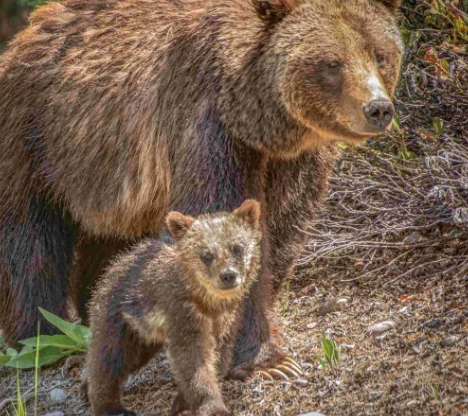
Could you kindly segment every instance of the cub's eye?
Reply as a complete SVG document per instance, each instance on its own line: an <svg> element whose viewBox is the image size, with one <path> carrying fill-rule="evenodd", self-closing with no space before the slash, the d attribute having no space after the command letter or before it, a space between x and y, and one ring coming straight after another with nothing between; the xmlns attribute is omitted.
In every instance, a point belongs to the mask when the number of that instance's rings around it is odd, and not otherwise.
<svg viewBox="0 0 468 416"><path fill-rule="evenodd" d="M214 254L208 251L201 253L200 257L203 263L208 266L213 262L214 258Z"/></svg>
<svg viewBox="0 0 468 416"><path fill-rule="evenodd" d="M232 250L233 254L237 257L241 257L243 255L244 251L243 247L239 245L234 245L232 248Z"/></svg>
<svg viewBox="0 0 468 416"><path fill-rule="evenodd" d="M385 65L387 61L386 56L385 54L379 52L375 52L374 55L375 60L376 62L379 66L383 66Z"/></svg>

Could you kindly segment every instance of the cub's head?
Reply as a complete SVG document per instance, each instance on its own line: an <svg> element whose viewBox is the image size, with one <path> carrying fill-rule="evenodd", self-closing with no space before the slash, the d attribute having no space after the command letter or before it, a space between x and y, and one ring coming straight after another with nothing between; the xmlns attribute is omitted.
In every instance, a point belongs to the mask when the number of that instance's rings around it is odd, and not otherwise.
<svg viewBox="0 0 468 416"><path fill-rule="evenodd" d="M279 64L275 75L282 103L291 117L314 133L321 145L331 140L344 140L350 142L358 142L385 131L391 123L394 113L392 98L398 77L403 46L396 20L401 0L253 0L258 14L265 22L271 35L266 46Z"/></svg>
<svg viewBox="0 0 468 416"><path fill-rule="evenodd" d="M260 259L260 208L259 203L253 200L247 200L232 213L222 213L203 215L195 218L176 212L170 212L165 220L171 234L175 241L175 247L188 277L208 295L223 298L237 297L245 293L256 278Z"/></svg>

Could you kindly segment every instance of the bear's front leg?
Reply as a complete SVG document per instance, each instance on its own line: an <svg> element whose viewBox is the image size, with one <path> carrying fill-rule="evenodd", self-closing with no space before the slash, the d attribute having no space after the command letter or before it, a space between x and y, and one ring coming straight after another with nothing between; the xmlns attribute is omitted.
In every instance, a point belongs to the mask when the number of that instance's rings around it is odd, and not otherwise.
<svg viewBox="0 0 468 416"><path fill-rule="evenodd" d="M129 328L118 311L112 310L112 302L104 299L100 308L94 307L91 318L91 329L93 334L90 347L87 354L87 365L88 375L82 386L82 391L87 397L91 405L92 413L98 416L135 416L136 413L124 407L121 400L122 386L127 377L146 365L152 357L162 349L162 344L156 341L152 344L148 344Z"/></svg>
<svg viewBox="0 0 468 416"><path fill-rule="evenodd" d="M265 262L262 268L261 284L253 289L246 305L243 323L238 340L234 360L235 365L230 375L234 378L246 378L256 367L264 377L296 378L302 374L300 367L295 361L281 353L278 347L281 343L280 331L275 328L271 321L266 319L264 311L268 311L277 296L282 283L286 280L292 271L295 260L301 251L306 239L306 234L302 231L315 219L328 188L328 177L337 154L335 147L322 147L301 155L293 160L272 160L268 163L266 181L264 189L266 226L263 232L266 245L262 251ZM255 338L261 341L261 345L251 342ZM259 299L263 299L263 308L259 307ZM272 287L265 287L268 283Z"/></svg>
<svg viewBox="0 0 468 416"><path fill-rule="evenodd" d="M58 330L41 316L39 307L63 318L67 318L67 297L69 293L69 283L68 278L73 258L73 248L76 232L75 227L62 206L56 205L42 195L34 194L29 197L17 198L23 200L15 205L6 204L0 208L0 329L8 344L14 346L18 341L37 335L39 320L41 324L40 329L42 335L55 334Z"/></svg>
<svg viewBox="0 0 468 416"><path fill-rule="evenodd" d="M302 250L308 236L303 232L316 219L328 189L328 179L338 152L335 145L331 146L318 148L302 154L293 160L271 160L268 166L268 173L265 192L267 200L270 253L268 260L268 266L273 275L273 290L276 297L282 283L290 276L295 261Z"/></svg>
<svg viewBox="0 0 468 416"><path fill-rule="evenodd" d="M172 371L180 389L179 393L176 397L172 406L171 416L179 415L189 408L195 416L231 416L223 401L216 372L216 342L212 334L211 321L195 313L189 305L178 305L178 313L168 316L167 331L168 353Z"/></svg>
<svg viewBox="0 0 468 416"><path fill-rule="evenodd" d="M279 332L271 322L271 278L260 275L259 279L253 286L244 302L242 311L243 315L234 350L233 365L228 375L231 379L244 380L257 370L263 377L272 379L278 377L287 378L291 376L298 377L302 374L300 367L296 362L282 352ZM269 270L265 266L260 273L265 273Z"/></svg>
<svg viewBox="0 0 468 416"><path fill-rule="evenodd" d="M269 162L267 170L267 178L265 187L267 227L264 235L268 234L268 255L264 269L264 273L271 270L272 278L263 280L272 281L272 298L270 302L274 301L277 296L282 284L291 274L295 261L302 250L307 236L303 231L313 222L317 215L328 188L328 178L337 154L334 146L319 148L301 155L293 160L274 160ZM271 326L270 330L274 335L269 338L277 342L263 345L256 358L257 367L266 369L260 373L265 377L279 378L296 378L302 375L301 369L297 362L292 359L281 354L275 346L280 344L280 332ZM250 316L246 314L244 326L248 326L247 322L251 320ZM244 334L239 338L247 340L248 334ZM258 328L265 328L261 323Z"/></svg>

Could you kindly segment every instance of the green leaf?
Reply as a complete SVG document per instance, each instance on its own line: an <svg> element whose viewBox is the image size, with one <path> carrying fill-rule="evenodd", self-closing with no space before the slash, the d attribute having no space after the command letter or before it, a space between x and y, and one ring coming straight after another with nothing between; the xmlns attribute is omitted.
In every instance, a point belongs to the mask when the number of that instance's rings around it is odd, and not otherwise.
<svg viewBox="0 0 468 416"><path fill-rule="evenodd" d="M0 352L0 365L3 365L9 362L11 358L6 355Z"/></svg>
<svg viewBox="0 0 468 416"><path fill-rule="evenodd" d="M336 366L339 362L339 350L337 345L333 339L326 335L323 335L322 340L322 348L324 352L327 361L331 367Z"/></svg>
<svg viewBox="0 0 468 416"><path fill-rule="evenodd" d="M51 336L43 335L38 338L36 337L27 339L19 342L21 344L27 346L36 347L38 340L39 342L39 349L46 348L44 347L52 346L63 349L76 350L80 350L80 345L74 340L66 335L55 335Z"/></svg>
<svg viewBox="0 0 468 416"><path fill-rule="evenodd" d="M402 128L399 120L396 114L392 120L392 127L397 133L401 134L402 132Z"/></svg>
<svg viewBox="0 0 468 416"><path fill-rule="evenodd" d="M331 347L329 338L325 335L323 335L322 340L322 348L326 357L328 360L331 355Z"/></svg>
<svg viewBox="0 0 468 416"><path fill-rule="evenodd" d="M444 120L438 117L434 117L433 120L433 128L435 132L435 133L439 138L444 132Z"/></svg>
<svg viewBox="0 0 468 416"><path fill-rule="evenodd" d="M18 353L15 349L9 348L7 348L6 353L7 356L10 357L15 357Z"/></svg>
<svg viewBox="0 0 468 416"><path fill-rule="evenodd" d="M80 347L85 347L89 346L91 334L90 329L84 326L70 323L47 311L41 308L39 308L42 315L51 323L59 329L65 334L77 343Z"/></svg>
<svg viewBox="0 0 468 416"><path fill-rule="evenodd" d="M337 144L339 148L343 149L347 149L349 146L346 142L340 141L339 140Z"/></svg>
<svg viewBox="0 0 468 416"><path fill-rule="evenodd" d="M33 351L34 349L33 347L29 346L24 346L23 348L15 357L21 356L29 353Z"/></svg>
<svg viewBox="0 0 468 416"><path fill-rule="evenodd" d="M327 365L327 363L324 359L324 358L318 355L316 355L316 357L320 364L322 368L322 370L325 370Z"/></svg>
<svg viewBox="0 0 468 416"><path fill-rule="evenodd" d="M51 364L70 354L70 351L62 351L58 348L49 346L39 350L38 366L41 367L48 364ZM32 350L19 355L10 360L5 366L21 369L34 368L36 361L36 351Z"/></svg>

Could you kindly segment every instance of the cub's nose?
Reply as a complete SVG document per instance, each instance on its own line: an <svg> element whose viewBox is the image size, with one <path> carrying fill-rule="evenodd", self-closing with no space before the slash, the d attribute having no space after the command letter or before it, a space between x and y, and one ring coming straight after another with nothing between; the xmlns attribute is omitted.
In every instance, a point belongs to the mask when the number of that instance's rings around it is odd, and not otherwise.
<svg viewBox="0 0 468 416"><path fill-rule="evenodd" d="M394 108L390 100L371 100L368 104L364 106L364 113L370 125L378 128L382 131L386 129L392 120L394 115Z"/></svg>
<svg viewBox="0 0 468 416"><path fill-rule="evenodd" d="M222 288L227 289L229 289L237 287L240 283L239 275L236 271L231 269L227 269L220 273L220 279L222 286Z"/></svg>

